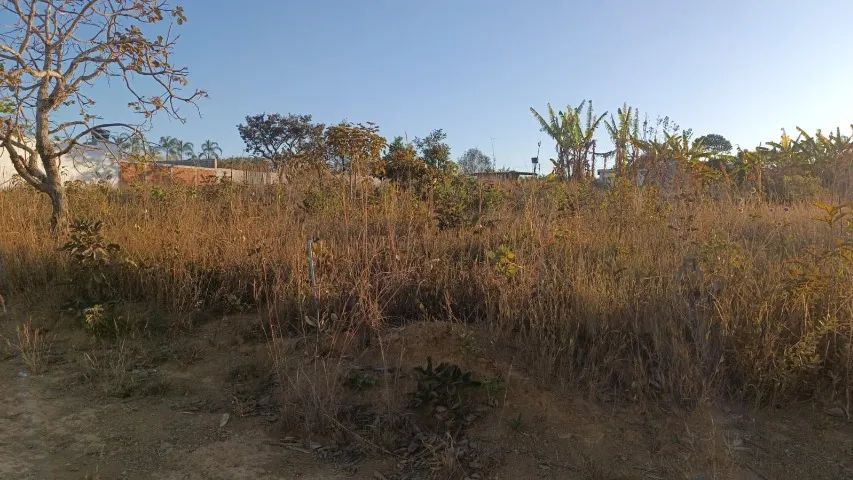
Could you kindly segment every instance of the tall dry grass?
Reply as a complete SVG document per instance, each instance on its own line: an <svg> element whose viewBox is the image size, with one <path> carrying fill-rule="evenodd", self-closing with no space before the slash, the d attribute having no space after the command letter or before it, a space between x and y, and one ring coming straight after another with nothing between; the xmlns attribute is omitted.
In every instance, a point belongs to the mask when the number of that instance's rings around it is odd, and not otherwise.
<svg viewBox="0 0 853 480"><path fill-rule="evenodd" d="M448 205L448 195L418 195L386 185L351 198L347 185L332 179L306 179L284 188L250 189L226 185L198 188L137 187L117 191L99 187L74 188L70 193L75 216L104 220L107 240L117 243L130 261L117 267L109 279L124 300L148 302L189 319L211 311L257 310L268 314L278 332L327 330L347 332L346 338L367 342L374 331L388 325L435 318L484 324L519 357L529 371L598 398L667 398L691 404L705 397L728 396L764 403L819 396L849 404L853 378L853 270L850 217L820 220L827 213L811 204L774 205L761 202L712 200L698 194L665 199L653 192L622 184L608 190L540 181L487 188L466 186L464 205ZM9 296L36 302L64 279L69 262L47 235L48 204L27 188L0 192L0 255ZM436 221L450 212L459 222Z"/></svg>

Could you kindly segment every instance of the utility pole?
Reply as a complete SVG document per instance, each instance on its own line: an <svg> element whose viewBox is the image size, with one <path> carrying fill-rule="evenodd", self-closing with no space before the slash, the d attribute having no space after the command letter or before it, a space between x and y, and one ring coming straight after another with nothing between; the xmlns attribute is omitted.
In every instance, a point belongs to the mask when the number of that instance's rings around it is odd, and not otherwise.
<svg viewBox="0 0 853 480"><path fill-rule="evenodd" d="M541 141L539 141L537 145L537 152L536 156L531 158L531 161L534 175L538 174L539 168L539 158L541 147Z"/></svg>

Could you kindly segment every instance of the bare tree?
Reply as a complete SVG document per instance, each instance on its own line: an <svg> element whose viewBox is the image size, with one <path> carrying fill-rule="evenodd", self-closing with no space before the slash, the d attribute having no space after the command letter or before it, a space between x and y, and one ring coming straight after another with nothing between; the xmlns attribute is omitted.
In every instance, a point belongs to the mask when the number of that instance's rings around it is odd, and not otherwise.
<svg viewBox="0 0 853 480"><path fill-rule="evenodd" d="M51 231L56 236L65 228L69 209L60 173L61 157L69 153L86 135L104 128L125 128L136 131L149 125L153 115L161 111L182 121L179 105L192 104L206 94L199 90L186 91L187 69L172 65L170 58L177 38L172 29L186 21L182 7L170 7L168 0L5 0L0 8L3 29L0 33L0 93L8 112L0 117L0 145L8 154L18 174L28 183L49 197L52 204ZM140 120L133 123L104 123L93 112L95 101L86 93L97 81L107 79L117 83L128 93L128 105Z"/></svg>

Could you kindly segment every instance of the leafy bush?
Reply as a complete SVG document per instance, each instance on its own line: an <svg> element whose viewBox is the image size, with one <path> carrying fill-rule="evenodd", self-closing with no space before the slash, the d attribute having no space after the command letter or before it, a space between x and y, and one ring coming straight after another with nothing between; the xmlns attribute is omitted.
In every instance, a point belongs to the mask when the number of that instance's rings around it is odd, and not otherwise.
<svg viewBox="0 0 853 480"><path fill-rule="evenodd" d="M479 183L474 178L457 176L453 175L445 178L434 187L435 201L435 214L438 227L443 230L448 229L474 226L494 207L500 202L503 197L500 190L496 187Z"/></svg>
<svg viewBox="0 0 853 480"><path fill-rule="evenodd" d="M497 250L489 250L485 253L487 258L495 270L496 273L508 279L515 277L519 270L519 266L516 262L516 256L515 252L505 245L501 244Z"/></svg>
<svg viewBox="0 0 853 480"><path fill-rule="evenodd" d="M416 391L412 393L412 400L411 405L415 408L422 408L433 409L440 408L452 411L459 411L464 405L464 391L469 388L481 385L472 378L472 372L463 372L459 366L443 362L434 367L432 362L432 358L428 357L426 366L414 368L418 378Z"/></svg>
<svg viewBox="0 0 853 480"><path fill-rule="evenodd" d="M75 303L89 305L104 302L112 299L115 293L111 286L110 276L119 258L120 247L116 244L107 242L102 234L103 222L84 219L76 219L70 225L71 230L70 239L61 248L69 257L71 284L74 289Z"/></svg>

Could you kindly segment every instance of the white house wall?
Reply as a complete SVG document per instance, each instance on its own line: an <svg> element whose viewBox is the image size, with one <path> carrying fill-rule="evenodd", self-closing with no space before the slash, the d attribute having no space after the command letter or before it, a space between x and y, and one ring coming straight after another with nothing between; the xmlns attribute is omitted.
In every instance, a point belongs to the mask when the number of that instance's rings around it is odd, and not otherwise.
<svg viewBox="0 0 853 480"><path fill-rule="evenodd" d="M81 145L76 147L61 159L61 172L63 181L80 181L86 183L106 183L114 186L118 184L119 175L118 156L114 145L108 144L95 145L97 146ZM6 151L3 148L0 152L0 189L12 187L13 179L17 173Z"/></svg>

